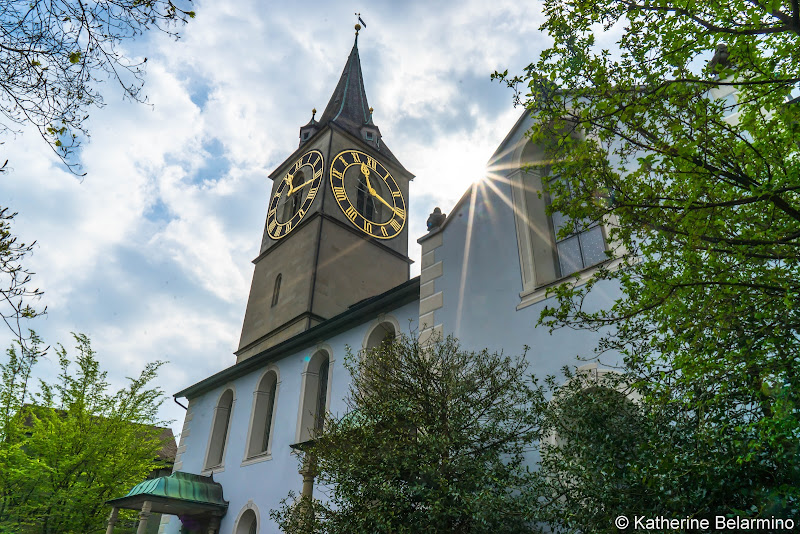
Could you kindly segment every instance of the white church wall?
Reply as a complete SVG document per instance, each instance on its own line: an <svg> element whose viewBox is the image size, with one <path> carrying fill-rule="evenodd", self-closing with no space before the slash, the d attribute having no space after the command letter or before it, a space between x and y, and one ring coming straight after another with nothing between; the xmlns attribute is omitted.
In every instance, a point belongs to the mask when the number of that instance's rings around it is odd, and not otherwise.
<svg viewBox="0 0 800 534"><path fill-rule="evenodd" d="M382 322L391 324L406 334L417 328L418 300L394 309L387 310L352 328L328 339L321 340L287 356L254 369L249 373L191 399L185 427L179 470L192 473L205 474L213 473L214 480L221 483L224 489L224 498L229 501L229 508L220 525L220 534L233 534L236 521L246 507L257 509L260 521L258 534L277 533L279 528L269 518L269 511L279 506L280 502L292 490L299 494L303 480L298 471L298 457L289 446L296 441L303 372L310 358L320 348L328 349L330 358L328 411L336 416L346 413L345 397L349 389L350 376L343 364L348 346L355 352L361 349L371 330ZM253 406L253 395L267 366L273 367L278 371L279 380L273 415L275 419L270 457L247 459L247 441ZM215 408L220 397L228 387L235 391L223 464L222 468L206 469L206 459ZM181 522L173 516L163 529L166 534L179 534Z"/></svg>
<svg viewBox="0 0 800 534"><path fill-rule="evenodd" d="M527 140L523 135L530 125L528 117L523 117L498 149L499 156L489 165L496 170L470 188L447 219L439 234L421 240L424 251L427 242L436 240L442 243L433 250L429 261L441 265L441 275L434 279L434 290L441 293L441 307L435 311L435 322L442 325L442 333L455 335L465 347L476 350L486 348L513 354L521 353L525 345L529 346L530 371L541 377L560 374L563 366L580 366L593 357L593 351L602 334L568 329L555 330L551 335L547 328L535 326L544 306L556 306L555 298L543 298L536 303L525 304L521 255L511 182L508 176L520 166L519 157ZM588 310L609 306L621 295L616 283L605 283L597 286L585 303ZM609 354L601 357L601 363L607 366L619 363L619 355ZM538 228L533 231L552 232L547 228Z"/></svg>

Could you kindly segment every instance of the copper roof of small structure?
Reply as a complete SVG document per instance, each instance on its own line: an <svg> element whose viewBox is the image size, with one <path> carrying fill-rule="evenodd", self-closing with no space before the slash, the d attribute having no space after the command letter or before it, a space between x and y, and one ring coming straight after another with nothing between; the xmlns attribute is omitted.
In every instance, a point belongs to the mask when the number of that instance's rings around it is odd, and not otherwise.
<svg viewBox="0 0 800 534"><path fill-rule="evenodd" d="M152 502L152 512L180 515L202 515L206 514L223 515L228 507L228 502L223 499L223 489L220 483L214 481L212 477L193 474L178 471L170 475L147 480L136 485L123 497L106 501L106 504L119 508L140 509L145 501Z"/></svg>

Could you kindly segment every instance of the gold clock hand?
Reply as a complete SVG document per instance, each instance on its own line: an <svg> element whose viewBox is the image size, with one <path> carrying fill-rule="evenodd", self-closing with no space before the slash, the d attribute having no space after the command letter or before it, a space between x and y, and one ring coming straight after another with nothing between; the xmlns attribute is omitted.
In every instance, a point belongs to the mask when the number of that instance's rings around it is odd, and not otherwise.
<svg viewBox="0 0 800 534"><path fill-rule="evenodd" d="M292 183L293 179L293 175L291 174L287 174L286 180L289 186L289 192L287 193L287 197L293 194L294 190L295 190Z"/></svg>
<svg viewBox="0 0 800 534"><path fill-rule="evenodd" d="M398 212L396 208L391 205L379 195L377 193L374 189L371 189L370 192L372 194L382 203L388 207L396 214L398 214Z"/></svg>
<svg viewBox="0 0 800 534"><path fill-rule="evenodd" d="M361 166L361 171L364 175L366 179L366 183L369 193L375 197L382 203L388 207L396 214L398 214L397 209L391 205L385 200L382 197L371 185L369 178L370 174L370 169L366 164L362 163Z"/></svg>
<svg viewBox="0 0 800 534"><path fill-rule="evenodd" d="M305 187L314 182L314 179L307 181L302 184L298 186L293 188L290 194L291 194Z"/></svg>

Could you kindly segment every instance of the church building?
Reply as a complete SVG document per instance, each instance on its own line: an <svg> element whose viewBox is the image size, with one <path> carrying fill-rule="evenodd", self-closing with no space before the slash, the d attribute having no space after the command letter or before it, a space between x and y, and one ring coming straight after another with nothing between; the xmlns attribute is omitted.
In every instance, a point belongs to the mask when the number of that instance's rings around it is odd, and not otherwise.
<svg viewBox="0 0 800 534"><path fill-rule="evenodd" d="M539 195L547 168L543 150L524 135L533 123L525 111L489 160L486 178L471 185L447 214L433 213L423 236L408 236L409 189L414 161L399 162L373 119L360 63L357 38L323 114L299 128L299 146L269 175L273 183L259 255L253 260L254 272L235 364L174 394L187 409L172 475L138 484L127 496L108 502L114 508L107 532L112 534L118 508L140 509L139 534L156 531L150 514L163 513L157 533L262 534L279 532L268 515L290 491L311 490L311 483L299 472L294 446L308 440L327 413L343 415L350 378L342 363L348 347L355 351L376 346L397 334L457 336L464 348L502 350L516 355L529 345L530 370L539 376L558 373L564 365L582 365L579 356L590 357L600 334L535 328L541 309L548 304L547 289L571 276L585 281L600 263L614 263L604 253L609 247L606 229L601 225L555 239L565 221L557 213L546 215L547 194ZM420 277L410 278L409 237L422 249ZM613 288L591 293L597 307L613 300L617 294Z"/></svg>

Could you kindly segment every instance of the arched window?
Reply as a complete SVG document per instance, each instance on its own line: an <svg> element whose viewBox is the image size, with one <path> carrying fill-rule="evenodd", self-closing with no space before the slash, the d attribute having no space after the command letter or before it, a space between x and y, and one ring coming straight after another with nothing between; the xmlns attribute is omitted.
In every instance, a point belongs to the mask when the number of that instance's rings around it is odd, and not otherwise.
<svg viewBox="0 0 800 534"><path fill-rule="evenodd" d="M276 306L278 302L280 290L282 279L282 275L280 272L276 277L275 281L271 306L272 307Z"/></svg>
<svg viewBox="0 0 800 534"><path fill-rule="evenodd" d="M397 332L396 321L392 321L387 320L381 322L373 327L365 337L361 358L380 358L377 360L369 363L363 368L366 380L361 383L364 388L371 388L381 376L385 380L390 374L390 370L382 356L377 350L394 341ZM368 394L374 394L374 392L365 390L363 393Z"/></svg>
<svg viewBox="0 0 800 534"><path fill-rule="evenodd" d="M590 222L570 220L558 211L548 215L550 200L552 161L548 148L544 145L520 139L512 156L497 163L497 172L511 183L522 283L521 301L518 307L525 307L547 298L547 289L565 277L577 274L580 284L586 281L593 272L592 268L609 260L605 250L619 250L619 243L609 243L605 224L614 224L614 219ZM610 269L620 263L609 264Z"/></svg>
<svg viewBox="0 0 800 534"><path fill-rule="evenodd" d="M315 431L320 431L324 428L324 424L327 408L327 392L329 369L329 361L327 358L320 364L317 394L316 416L314 424Z"/></svg>
<svg viewBox="0 0 800 534"><path fill-rule="evenodd" d="M234 534L258 534L259 531L258 526L258 520L256 514L252 509L248 509L240 517Z"/></svg>
<svg viewBox="0 0 800 534"><path fill-rule="evenodd" d="M263 375L254 394L254 404L247 453L247 459L271 452L271 442L274 420L275 405L278 383L278 375L273 369Z"/></svg>
<svg viewBox="0 0 800 534"><path fill-rule="evenodd" d="M364 348L368 350L371 349L378 348L385 343L391 343L394 339L396 335L395 326L390 322L386 321L379 324L371 331L367 338Z"/></svg>
<svg viewBox="0 0 800 534"><path fill-rule="evenodd" d="M214 411L211 434L209 444L205 465L206 469L210 469L221 466L223 464L227 438L231 414L234 401L234 393L232 389L227 389L221 396Z"/></svg>
<svg viewBox="0 0 800 534"><path fill-rule="evenodd" d="M330 379L330 361L327 352L320 350L311 357L303 377L304 384L301 402L300 423L297 436L299 443L312 439L315 432L321 430L324 426L325 417L327 410L327 402Z"/></svg>

